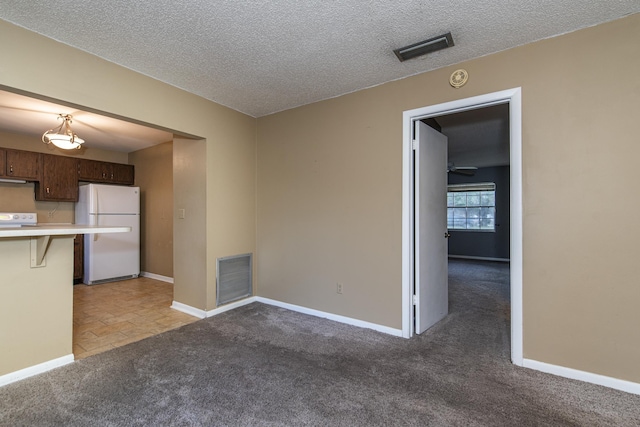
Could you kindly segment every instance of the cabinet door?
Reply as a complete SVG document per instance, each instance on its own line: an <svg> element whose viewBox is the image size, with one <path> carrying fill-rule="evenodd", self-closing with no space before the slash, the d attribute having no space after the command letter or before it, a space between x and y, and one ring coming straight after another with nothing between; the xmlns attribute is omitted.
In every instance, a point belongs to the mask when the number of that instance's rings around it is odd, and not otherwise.
<svg viewBox="0 0 640 427"><path fill-rule="evenodd" d="M40 182L36 187L36 200L51 201L78 201L78 174L77 159L69 157L43 154L43 174Z"/></svg>
<svg viewBox="0 0 640 427"><path fill-rule="evenodd" d="M6 152L5 150L0 148L0 177L5 176L6 172Z"/></svg>
<svg viewBox="0 0 640 427"><path fill-rule="evenodd" d="M93 160L79 159L79 178L81 181L94 182L109 182L111 179L112 170L111 163Z"/></svg>
<svg viewBox="0 0 640 427"><path fill-rule="evenodd" d="M39 167L41 155L40 153L17 150L10 149L6 149L6 176L14 178L19 178L32 181L36 181L39 180Z"/></svg>
<svg viewBox="0 0 640 427"><path fill-rule="evenodd" d="M114 183L130 185L134 185L134 166L125 164L113 164L113 173L112 177Z"/></svg>

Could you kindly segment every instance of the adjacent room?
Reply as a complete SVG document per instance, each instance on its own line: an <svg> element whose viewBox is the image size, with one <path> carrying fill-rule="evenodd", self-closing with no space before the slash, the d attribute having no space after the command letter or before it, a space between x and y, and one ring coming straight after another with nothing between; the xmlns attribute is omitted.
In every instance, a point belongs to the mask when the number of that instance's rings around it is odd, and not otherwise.
<svg viewBox="0 0 640 427"><path fill-rule="evenodd" d="M42 132L62 124L56 116L62 111L69 111L68 107L5 91L0 91L0 145L9 165L9 173L0 182L3 212L29 213L36 217L38 223L61 224L119 221L135 221L136 231L130 239L77 234L74 241L73 278L73 352L76 360L192 322L198 318L170 309L173 298L173 236L172 133L73 109L72 130L90 141L79 149L65 150L42 141ZM108 203L118 203L118 213L101 215L93 219L78 207L89 204L87 194L99 189L111 190L114 197L102 199L101 211L110 213ZM56 193L55 181L62 175L47 165L61 159L78 167L78 181L67 190ZM47 177L39 176L38 164L45 164ZM135 196L135 208L122 200ZM50 189L49 194L38 195L41 186ZM132 215L121 215L125 212L130 206ZM64 171L69 170L68 163L63 163Z"/></svg>
<svg viewBox="0 0 640 427"><path fill-rule="evenodd" d="M0 4L0 163L0 425L334 425L640 425L640 341L636 263L638 232L632 227L614 234L604 225L613 218L633 225L639 202L634 195L633 163L640 154L635 121L640 85L626 76L640 65L640 5L634 1L585 4L564 0L537 5L526 3L410 2L317 4L293 2L231 4L223 2L170 3L34 1ZM83 201L104 185L125 189L110 199L125 202L134 193L140 223L83 223ZM135 263L132 270L95 278L94 245L136 236L138 252L107 251L110 272ZM33 106L7 101L24 96Z"/></svg>
<svg viewBox="0 0 640 427"><path fill-rule="evenodd" d="M464 281L471 291L476 286L485 288L487 296L494 293L502 296L503 309L510 312L509 296L510 292L509 270L510 256L510 207L509 104L500 104L426 119L422 121L447 138L447 234L448 284ZM509 334L509 320L507 316L504 334ZM449 301L455 298L449 288Z"/></svg>

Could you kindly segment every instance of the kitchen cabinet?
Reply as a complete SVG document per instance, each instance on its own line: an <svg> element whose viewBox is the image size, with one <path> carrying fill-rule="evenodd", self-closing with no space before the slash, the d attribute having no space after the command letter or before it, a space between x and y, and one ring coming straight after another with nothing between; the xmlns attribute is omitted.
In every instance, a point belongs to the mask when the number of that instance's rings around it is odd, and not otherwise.
<svg viewBox="0 0 640 427"><path fill-rule="evenodd" d="M70 157L42 154L43 165L41 179L36 184L35 195L37 201L59 201L76 202L78 199L78 163L77 159Z"/></svg>
<svg viewBox="0 0 640 427"><path fill-rule="evenodd" d="M127 185L133 185L134 181L134 165L119 164L93 160L79 159L79 180L82 181L97 183L107 183Z"/></svg>
<svg viewBox="0 0 640 427"><path fill-rule="evenodd" d="M90 182L106 182L110 179L111 171L110 163L101 161L80 159L78 168L80 180Z"/></svg>
<svg viewBox="0 0 640 427"><path fill-rule="evenodd" d="M112 178L114 183L126 185L134 185L134 165L112 163L113 173Z"/></svg>
<svg viewBox="0 0 640 427"><path fill-rule="evenodd" d="M74 284L82 282L83 278L83 271L84 265L83 263L84 259L83 255L84 247L84 234L77 234L74 240L74 261L73 278Z"/></svg>
<svg viewBox="0 0 640 427"><path fill-rule="evenodd" d="M78 198L79 181L94 183L125 185L134 185L135 171L133 165L114 163L34 152L4 148L0 148L0 177L7 179L25 180L35 182L35 199L39 201L76 202Z"/></svg>
<svg viewBox="0 0 640 427"><path fill-rule="evenodd" d="M5 149L5 173L6 177L11 178L22 179L32 181L38 181L40 176L39 172L40 170L41 157L40 153L19 150Z"/></svg>

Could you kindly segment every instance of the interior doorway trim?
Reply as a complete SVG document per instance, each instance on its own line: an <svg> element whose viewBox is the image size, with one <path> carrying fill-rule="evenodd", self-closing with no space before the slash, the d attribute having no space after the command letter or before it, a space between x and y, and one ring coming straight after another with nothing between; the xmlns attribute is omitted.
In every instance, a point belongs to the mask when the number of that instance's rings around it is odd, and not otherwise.
<svg viewBox="0 0 640 427"><path fill-rule="evenodd" d="M511 361L518 366L523 366L523 303L522 294L523 284L522 279L523 275L522 202L522 122L521 87L501 91L410 110L403 112L403 190L402 213L402 335L406 338L413 336L414 232L414 203L413 194L414 178L412 139L413 122L417 120L507 103L509 104L510 124L510 258L511 322Z"/></svg>

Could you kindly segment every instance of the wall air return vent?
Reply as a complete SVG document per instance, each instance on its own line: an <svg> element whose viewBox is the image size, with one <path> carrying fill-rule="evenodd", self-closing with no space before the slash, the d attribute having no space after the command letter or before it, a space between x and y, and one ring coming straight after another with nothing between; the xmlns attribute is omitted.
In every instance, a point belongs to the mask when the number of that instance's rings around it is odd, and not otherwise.
<svg viewBox="0 0 640 427"><path fill-rule="evenodd" d="M216 305L220 306L236 300L244 298L252 295L252 254L239 255L220 258L217 259L216 277L217 289L216 295L217 299Z"/></svg>

